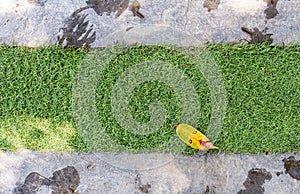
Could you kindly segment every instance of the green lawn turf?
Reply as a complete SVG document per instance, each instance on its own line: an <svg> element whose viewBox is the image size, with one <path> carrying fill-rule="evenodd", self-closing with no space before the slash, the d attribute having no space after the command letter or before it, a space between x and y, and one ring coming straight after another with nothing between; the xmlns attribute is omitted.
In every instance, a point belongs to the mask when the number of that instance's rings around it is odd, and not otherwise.
<svg viewBox="0 0 300 194"><path fill-rule="evenodd" d="M221 132L214 143L223 151L227 153L259 153L266 152L277 153L300 150L300 45L289 45L283 48L264 45L230 44L218 44L216 45L206 45L206 49L210 51L222 74L226 90L227 100L227 107L225 121ZM71 151L88 151L83 139L77 132L72 106L72 89L76 73L88 51L83 49L70 50L57 47L35 48L27 48L0 46L0 150L16 150L25 148L34 150ZM167 84L156 81L145 82L135 89L130 97L129 109L133 118L142 123L150 120L149 109L151 103L159 101L165 105L167 113L164 124L156 132L149 135L138 135L125 130L114 118L111 106L111 92L116 81L131 65L144 61L163 61L183 71L190 81L194 84L200 105L198 127L204 134L209 122L211 112L211 106L209 90L205 80L201 73L195 68L189 58L168 47L160 46L136 46L116 55L104 69L98 81L95 98L98 116L102 128L115 145L120 145L131 151L150 151L157 146L165 144L175 133L171 126L179 122L180 112L178 97ZM187 146L183 153L196 153ZM103 148L103 151L114 151L113 147ZM162 148L161 152L169 150Z"/></svg>

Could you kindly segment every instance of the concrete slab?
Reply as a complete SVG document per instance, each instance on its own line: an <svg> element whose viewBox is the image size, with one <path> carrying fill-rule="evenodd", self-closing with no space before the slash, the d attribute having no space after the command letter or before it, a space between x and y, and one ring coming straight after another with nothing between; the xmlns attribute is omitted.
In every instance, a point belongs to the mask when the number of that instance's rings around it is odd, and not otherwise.
<svg viewBox="0 0 300 194"><path fill-rule="evenodd" d="M180 193L184 194L191 193L248 193L275 193L279 194L288 193L299 193L300 181L284 173L286 169L282 160L292 155L296 160L300 158L300 154L256 155L238 155L218 154L187 156L164 154L134 154L122 153L118 154L100 153L89 154L83 153L72 154L64 153L57 154L46 152L34 152L25 150L18 153L0 152L1 163L0 164L0 193L12 193L14 189L23 184L27 175L32 172L37 172L45 177L51 177L53 172L64 168L68 166L73 166L78 171L80 179L80 183L76 190L80 193L147 193ZM36 193L50 193L50 188L46 187L39 187ZM119 158L125 158L129 157L125 160L116 160ZM298 167L298 174L300 171L300 161ZM260 190L265 192L258 192Z"/></svg>
<svg viewBox="0 0 300 194"><path fill-rule="evenodd" d="M256 27L260 30L268 28L267 33L273 33L274 42L281 44L283 43L299 42L300 38L300 25L298 21L300 17L300 5L297 1L281 0L277 3L275 9L278 13L274 18L266 19L266 10L269 8L266 0L221 0L217 8L208 12L208 9L204 7L204 1L198 0L183 0L160 1L156 0L150 1L140 0L141 5L140 12L144 15L143 19L137 17L133 17L133 13L127 9L122 12L119 17L115 17L117 12L111 12L109 16L105 15L109 9L102 11L103 15L101 16L96 12L100 10L95 8L84 9L80 13L80 9L89 5L83 0L67 0L63 1L53 0L36 1L18 0L12 0L0 2L0 42L7 44L13 44L31 46L39 46L57 43L57 37L63 35L63 30L60 28L66 28L73 20L75 30L78 18L70 16L77 10L79 16L87 15L84 21L89 22L85 29L92 29L96 36L94 41L92 41L92 46L96 47L101 46L106 46L117 40L122 40L147 43L153 39L146 37L155 34L155 37L163 42L168 37L167 34L173 34L172 44L183 42L178 35L182 34L197 39L198 43L203 43L207 41L214 42L237 42L244 38L249 40L249 36L241 30L241 27L246 27L250 29ZM125 2L131 4L134 0L118 0L113 3L110 10L119 8L118 5Z"/></svg>

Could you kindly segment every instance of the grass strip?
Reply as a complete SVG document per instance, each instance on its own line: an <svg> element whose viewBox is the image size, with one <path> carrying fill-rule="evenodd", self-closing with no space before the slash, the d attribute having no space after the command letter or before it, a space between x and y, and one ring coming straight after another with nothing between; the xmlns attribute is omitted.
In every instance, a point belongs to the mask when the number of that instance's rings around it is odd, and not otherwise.
<svg viewBox="0 0 300 194"><path fill-rule="evenodd" d="M283 48L265 45L231 44L217 44L215 45L206 45L206 49L210 52L219 67L223 76L228 101L225 122L222 130L215 143L221 150L227 153L261 153L265 152L276 153L295 151L300 151L300 45L289 45ZM73 116L72 103L72 89L76 73L88 51L83 49L71 50L54 46L42 48L29 48L0 46L0 150L17 150L25 148L35 150L70 151L87 151L84 141L78 133ZM194 68L189 58L165 46L137 46L129 49L113 58L103 71L98 82L96 92L96 104L99 120L104 130L115 144L122 145L129 150L147 152L158 145L162 145L176 132L169 129L179 121L180 111L178 103L178 97L167 84L156 81L145 82L135 89L130 97L129 109L134 119L142 123L150 120L149 109L151 103L158 101L165 105L167 112L166 119L161 128L151 135L137 135L124 129L114 118L111 108L111 91L119 76L123 73L133 64L149 60L164 61L183 71L196 88L197 98L201 102L198 125L201 131L205 133L211 114L211 106L209 92L206 82L201 73ZM197 153L188 146L183 153ZM183 64L190 64L188 68Z"/></svg>

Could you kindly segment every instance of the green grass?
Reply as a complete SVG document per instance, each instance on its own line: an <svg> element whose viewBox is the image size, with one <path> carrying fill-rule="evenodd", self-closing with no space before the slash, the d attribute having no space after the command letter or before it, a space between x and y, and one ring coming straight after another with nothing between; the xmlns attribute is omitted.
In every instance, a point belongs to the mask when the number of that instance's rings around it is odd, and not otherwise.
<svg viewBox="0 0 300 194"><path fill-rule="evenodd" d="M206 45L207 49L213 57L223 75L227 98L227 107L225 121L222 130L215 143L221 150L227 153L259 153L266 152L277 153L300 150L300 45L289 45L283 48L258 45L238 44L234 45L224 44ZM78 133L73 115L72 102L72 90L75 76L88 50L81 49L73 50L67 50L57 47L35 48L27 48L0 46L0 150L17 150L25 148L34 150L71 151L88 151L85 141ZM174 134L173 126L180 121L180 106L177 95L167 84L156 81L148 81L135 88L130 96L129 109L132 116L136 121L143 123L150 121L149 107L151 103L159 101L166 106L166 114L165 121L159 129L148 135L139 135L126 130L118 123L113 115L111 105L111 97L113 88L118 78L130 67L134 64L149 60L154 61L163 61L183 71L194 87L200 104L198 125L203 134L208 125L211 114L211 106L209 90L206 81L203 76L188 57L168 47L162 46L137 46L120 53L110 61L103 70L96 87L96 103L98 118L102 128L114 145L120 145L129 150L147 152L158 146L163 146ZM190 148L186 147L184 153L197 153ZM103 148L103 151L118 150L113 147ZM167 144L158 151L169 150Z"/></svg>

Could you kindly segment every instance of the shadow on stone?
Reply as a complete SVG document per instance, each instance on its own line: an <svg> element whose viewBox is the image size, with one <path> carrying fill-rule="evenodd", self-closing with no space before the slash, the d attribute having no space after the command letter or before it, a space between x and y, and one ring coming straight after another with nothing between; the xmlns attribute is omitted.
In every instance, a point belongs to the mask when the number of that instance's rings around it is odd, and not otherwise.
<svg viewBox="0 0 300 194"><path fill-rule="evenodd" d="M66 27L59 29L63 31L63 35L60 37L58 37L58 44L64 47L65 48L70 48L68 47L75 48L85 47L89 48L96 38L96 34L95 30L91 35L91 33L93 29L93 25L89 25L89 21L85 21L85 19L87 15L83 15L75 14L77 15L72 14L68 19L66 22Z"/></svg>
<svg viewBox="0 0 300 194"><path fill-rule="evenodd" d="M273 41L274 40L270 37L274 34L267 34L266 32L267 28L261 31L257 28L256 27L251 30L245 27L243 27L240 29L249 35L250 35L251 40L249 41L245 39L242 40L246 40L248 43L253 44L262 43L266 43L271 44Z"/></svg>
<svg viewBox="0 0 300 194"><path fill-rule="evenodd" d="M87 6L78 9L72 14L76 15L81 12L87 9L92 8L97 14L101 16L105 13L109 16L112 12L117 12L115 17L119 17L127 8L129 3L129 0L88 0L87 2L86 0Z"/></svg>

